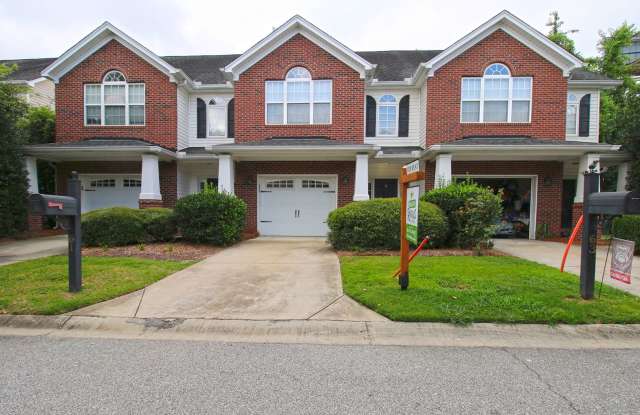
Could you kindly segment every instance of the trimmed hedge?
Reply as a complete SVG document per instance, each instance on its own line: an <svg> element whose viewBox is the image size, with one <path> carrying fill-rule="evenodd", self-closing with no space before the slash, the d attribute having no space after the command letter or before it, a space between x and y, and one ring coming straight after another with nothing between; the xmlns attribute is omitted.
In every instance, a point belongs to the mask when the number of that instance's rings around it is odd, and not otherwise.
<svg viewBox="0 0 640 415"><path fill-rule="evenodd" d="M328 217L329 239L334 248L346 250L386 249L400 249L400 212L401 200L396 198L353 202L331 212ZM430 236L429 247L440 247L446 239L448 228L447 220L442 210L433 204L420 201L418 230L420 241L426 234Z"/></svg>
<svg viewBox="0 0 640 415"><path fill-rule="evenodd" d="M154 241L163 242L169 241L174 239L177 232L176 219L172 209L166 208L148 208L137 211L141 214L146 234Z"/></svg>
<svg viewBox="0 0 640 415"><path fill-rule="evenodd" d="M612 236L622 239L635 241L635 254L640 254L640 215L627 215L614 218L612 225Z"/></svg>
<svg viewBox="0 0 640 415"><path fill-rule="evenodd" d="M175 238L177 231L176 221L172 210L165 208L136 209L124 207L113 207L96 210L83 214L81 220L83 244L89 246L120 246L148 242L166 242Z"/></svg>
<svg viewBox="0 0 640 415"><path fill-rule="evenodd" d="M496 223L502 215L502 202L500 194L495 194L490 188L481 186L469 181L453 183L447 186L429 191L421 198L427 202L430 202L440 207L446 215L450 225L447 245L464 248L474 248L490 239L494 232Z"/></svg>
<svg viewBox="0 0 640 415"><path fill-rule="evenodd" d="M125 207L113 207L96 210L83 214L81 219L82 237L83 244L89 246L119 246L145 242L147 238L144 225L143 216L139 210Z"/></svg>
<svg viewBox="0 0 640 415"><path fill-rule="evenodd" d="M199 243L206 243L216 245L230 245L240 240L244 227L247 208L244 201L233 195L212 189L205 189L203 192L192 194L178 200L174 211L178 227L185 239Z"/></svg>

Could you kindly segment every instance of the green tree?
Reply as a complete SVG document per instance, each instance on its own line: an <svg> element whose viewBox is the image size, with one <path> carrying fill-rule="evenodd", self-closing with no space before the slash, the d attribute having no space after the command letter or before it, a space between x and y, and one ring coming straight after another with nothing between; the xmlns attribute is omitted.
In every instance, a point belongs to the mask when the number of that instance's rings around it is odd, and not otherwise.
<svg viewBox="0 0 640 415"><path fill-rule="evenodd" d="M614 89L603 91L601 95L601 111L600 128L602 141L614 144L622 144L624 149L632 154L634 159L631 167L629 187L635 189L640 189L640 87L632 78L629 58L623 52L623 48L631 44L634 36L638 34L637 28L633 25L625 22L616 29L611 29L607 32L600 32L600 39L598 47L600 55L588 60L589 68L614 79L622 80L622 84Z"/></svg>
<svg viewBox="0 0 640 415"><path fill-rule="evenodd" d="M545 26L551 27L547 37L555 43L574 55L579 56L576 50L574 41L568 35L579 31L576 29L564 31L561 29L564 24L564 21L561 20L557 11L552 11L549 15L549 19Z"/></svg>
<svg viewBox="0 0 640 415"><path fill-rule="evenodd" d="M2 82L15 68L0 64L0 142L2 146L0 153L0 237L12 236L26 229L28 185L21 152L22 138L17 126L19 121L27 113L27 105L19 95L25 92L24 87L9 83Z"/></svg>
<svg viewBox="0 0 640 415"><path fill-rule="evenodd" d="M40 144L51 143L55 141L55 113L49 107L30 107L24 117L19 120L18 127L24 143L29 144ZM55 193L55 169L51 163L39 159L37 163L38 175L39 193Z"/></svg>

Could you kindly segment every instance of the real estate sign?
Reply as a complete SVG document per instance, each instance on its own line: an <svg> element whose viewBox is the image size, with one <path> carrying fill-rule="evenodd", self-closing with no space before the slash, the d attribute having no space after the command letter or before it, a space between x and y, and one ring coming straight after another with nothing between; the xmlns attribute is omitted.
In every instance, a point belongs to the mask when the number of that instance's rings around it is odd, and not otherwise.
<svg viewBox="0 0 640 415"><path fill-rule="evenodd" d="M418 217L419 195L419 186L407 187L406 218L406 239L415 245L418 245Z"/></svg>
<svg viewBox="0 0 640 415"><path fill-rule="evenodd" d="M419 160L416 160L404 166L404 168L406 172L407 175L420 171L420 165Z"/></svg>
<svg viewBox="0 0 640 415"><path fill-rule="evenodd" d="M635 242L616 238L612 238L612 260L610 272L611 279L612 278L628 284L631 284L631 272Z"/></svg>

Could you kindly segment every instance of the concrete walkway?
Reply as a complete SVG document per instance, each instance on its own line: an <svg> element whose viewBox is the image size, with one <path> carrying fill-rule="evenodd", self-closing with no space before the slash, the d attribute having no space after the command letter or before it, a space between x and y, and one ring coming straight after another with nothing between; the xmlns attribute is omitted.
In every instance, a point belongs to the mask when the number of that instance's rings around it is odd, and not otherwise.
<svg viewBox="0 0 640 415"><path fill-rule="evenodd" d="M555 268L559 268L561 263L563 253L566 245L558 242L553 242L518 239L495 239L494 244L495 248L510 255L551 266ZM610 252L604 280L605 284L613 286L620 289L640 296L640 257L635 256L632 271L632 279L631 284L626 284L610 278L609 273L611 258ZM565 271L578 275L580 274L580 245L574 245L570 250L565 267ZM600 281L607 251L607 247L599 246L596 256L596 280Z"/></svg>
<svg viewBox="0 0 640 415"><path fill-rule="evenodd" d="M67 235L52 236L13 241L0 243L0 265L5 265L25 260L55 255L65 254L68 248Z"/></svg>
<svg viewBox="0 0 640 415"><path fill-rule="evenodd" d="M112 317L164 318L192 318L254 320L307 320L379 321L386 319L343 295L338 258L322 238L259 238L244 242L220 252L193 266L172 275L144 289L122 297L74 311L73 315Z"/></svg>

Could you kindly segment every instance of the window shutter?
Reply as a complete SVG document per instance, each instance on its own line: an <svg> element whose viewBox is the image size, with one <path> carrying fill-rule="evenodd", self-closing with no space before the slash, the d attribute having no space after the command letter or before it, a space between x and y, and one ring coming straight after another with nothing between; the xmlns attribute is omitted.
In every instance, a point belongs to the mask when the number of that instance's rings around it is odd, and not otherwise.
<svg viewBox="0 0 640 415"><path fill-rule="evenodd" d="M409 95L405 95L399 102L399 114L398 137L408 137L409 127L409 99L410 99Z"/></svg>
<svg viewBox="0 0 640 415"><path fill-rule="evenodd" d="M579 110L579 137L589 137L590 117L590 101L591 97L589 93L580 99Z"/></svg>
<svg viewBox="0 0 640 415"><path fill-rule="evenodd" d="M374 98L370 96L366 96L366 137L376 137L376 102Z"/></svg>
<svg viewBox="0 0 640 415"><path fill-rule="evenodd" d="M206 104L201 98L197 98L197 138L206 138Z"/></svg>
<svg viewBox="0 0 640 415"><path fill-rule="evenodd" d="M235 120L234 107L234 100L233 98L229 101L227 111L227 137L230 138L234 138L234 124Z"/></svg>

